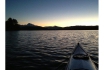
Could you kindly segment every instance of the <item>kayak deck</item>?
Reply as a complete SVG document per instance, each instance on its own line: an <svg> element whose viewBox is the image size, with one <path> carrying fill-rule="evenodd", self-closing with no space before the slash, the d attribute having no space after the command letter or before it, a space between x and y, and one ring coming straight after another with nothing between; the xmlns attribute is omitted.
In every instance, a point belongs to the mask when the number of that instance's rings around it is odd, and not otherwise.
<svg viewBox="0 0 104 70"><path fill-rule="evenodd" d="M70 60L67 65L67 69L65 70L97 70L94 64L89 56L81 46L79 43L78 43L72 54L70 58Z"/></svg>

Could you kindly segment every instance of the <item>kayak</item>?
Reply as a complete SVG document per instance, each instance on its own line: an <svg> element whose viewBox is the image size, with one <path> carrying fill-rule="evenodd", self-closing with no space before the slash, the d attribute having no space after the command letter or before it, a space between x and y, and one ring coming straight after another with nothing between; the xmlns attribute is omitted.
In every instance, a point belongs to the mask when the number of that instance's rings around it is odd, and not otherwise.
<svg viewBox="0 0 104 70"><path fill-rule="evenodd" d="M97 68L93 62L88 54L82 47L79 43L78 43L72 53L69 61L67 65L66 70L97 70Z"/></svg>

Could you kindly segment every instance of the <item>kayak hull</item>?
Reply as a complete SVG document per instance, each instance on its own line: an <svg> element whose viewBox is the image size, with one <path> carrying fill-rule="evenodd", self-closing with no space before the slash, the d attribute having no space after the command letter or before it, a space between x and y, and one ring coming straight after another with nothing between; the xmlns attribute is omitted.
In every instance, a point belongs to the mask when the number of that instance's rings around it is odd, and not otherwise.
<svg viewBox="0 0 104 70"><path fill-rule="evenodd" d="M78 43L76 47L71 55L70 59L67 65L66 70L97 70L96 66L94 64L89 56L81 46L79 43Z"/></svg>

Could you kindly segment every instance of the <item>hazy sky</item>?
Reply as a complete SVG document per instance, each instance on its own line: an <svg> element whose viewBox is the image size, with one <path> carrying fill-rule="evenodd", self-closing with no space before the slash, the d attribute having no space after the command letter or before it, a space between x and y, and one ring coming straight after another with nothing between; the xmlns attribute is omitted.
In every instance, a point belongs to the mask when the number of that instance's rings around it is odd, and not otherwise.
<svg viewBox="0 0 104 70"><path fill-rule="evenodd" d="M30 23L41 26L53 26L55 25L64 27L64 26L81 25L98 25L98 0L6 0L6 21L9 17L17 19L20 25L21 24L25 24Z"/></svg>

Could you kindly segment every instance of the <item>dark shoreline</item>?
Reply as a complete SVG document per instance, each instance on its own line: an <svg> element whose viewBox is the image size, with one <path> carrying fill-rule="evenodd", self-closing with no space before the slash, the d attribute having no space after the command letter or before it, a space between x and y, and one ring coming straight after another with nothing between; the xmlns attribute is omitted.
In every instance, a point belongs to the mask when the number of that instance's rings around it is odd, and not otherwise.
<svg viewBox="0 0 104 70"><path fill-rule="evenodd" d="M8 19L6 22L6 31L12 31L25 30L98 30L99 28L99 26L98 25L92 26L83 26L85 25L81 26L82 25L72 26L63 27L57 26L46 26L44 27L36 25L29 23L26 25L21 25L17 23L19 22L15 19L9 18Z"/></svg>
<svg viewBox="0 0 104 70"><path fill-rule="evenodd" d="M52 27L46 27L36 26L32 26L22 25L17 26L19 27L9 28L10 29L6 28L6 31L19 31L23 30L21 31L27 30L31 31L32 30L99 30L99 26L77 26L63 27L54 26Z"/></svg>

